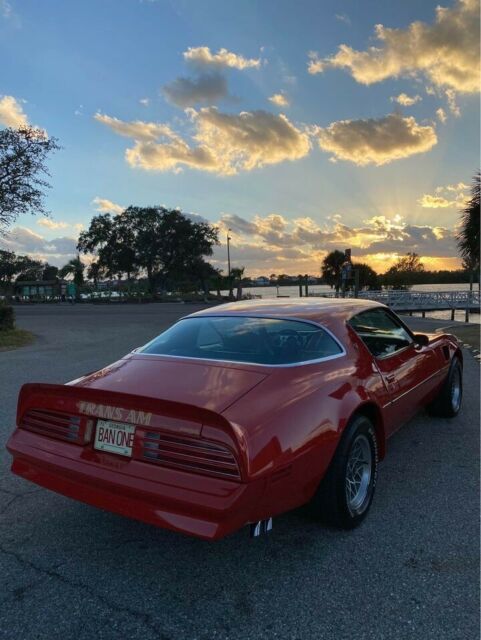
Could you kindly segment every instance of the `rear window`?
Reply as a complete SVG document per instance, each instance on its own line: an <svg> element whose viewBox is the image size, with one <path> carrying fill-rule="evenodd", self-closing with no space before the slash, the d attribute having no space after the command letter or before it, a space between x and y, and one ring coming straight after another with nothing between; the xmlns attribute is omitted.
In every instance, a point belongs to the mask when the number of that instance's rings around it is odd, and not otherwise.
<svg viewBox="0 0 481 640"><path fill-rule="evenodd" d="M206 316L183 319L177 323L139 350L140 353L188 357L272 365L292 364L341 355L343 351L340 345L327 331L316 325L301 321L278 319L225 316L221 317Z"/></svg>

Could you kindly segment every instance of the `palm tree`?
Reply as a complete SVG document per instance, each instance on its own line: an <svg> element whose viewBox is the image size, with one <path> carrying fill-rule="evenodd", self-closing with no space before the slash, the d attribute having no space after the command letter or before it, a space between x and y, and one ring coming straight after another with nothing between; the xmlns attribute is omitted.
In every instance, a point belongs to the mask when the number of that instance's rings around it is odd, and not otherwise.
<svg viewBox="0 0 481 640"><path fill-rule="evenodd" d="M471 189L471 198L466 204L461 217L461 225L460 230L457 236L458 245L463 261L463 267L472 272L479 271L480 267L480 184L481 174L479 171L474 177Z"/></svg>
<svg viewBox="0 0 481 640"><path fill-rule="evenodd" d="M242 297L242 280L244 273L246 267L243 266L239 268L231 268L231 287L236 282L237 289L237 293L236 297L239 301Z"/></svg>
<svg viewBox="0 0 481 640"><path fill-rule="evenodd" d="M63 278L66 276L71 275L73 276L73 281L79 288L84 282L84 278L83 273L85 269L85 266L82 262L78 256L72 259L65 265L61 268L59 272L59 276Z"/></svg>

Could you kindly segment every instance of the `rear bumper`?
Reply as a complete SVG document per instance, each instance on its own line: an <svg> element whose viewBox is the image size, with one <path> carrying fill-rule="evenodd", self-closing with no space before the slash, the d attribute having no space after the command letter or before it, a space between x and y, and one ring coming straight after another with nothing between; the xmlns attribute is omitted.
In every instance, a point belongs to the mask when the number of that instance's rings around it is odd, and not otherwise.
<svg viewBox="0 0 481 640"><path fill-rule="evenodd" d="M22 429L16 429L7 443L7 448L13 457L12 472L28 480L53 491L96 507L161 527L207 539L218 539L253 521L260 519L260 507L266 484L264 479L243 483L204 476L166 468L112 454L95 451L89 446L83 447L46 438Z"/></svg>

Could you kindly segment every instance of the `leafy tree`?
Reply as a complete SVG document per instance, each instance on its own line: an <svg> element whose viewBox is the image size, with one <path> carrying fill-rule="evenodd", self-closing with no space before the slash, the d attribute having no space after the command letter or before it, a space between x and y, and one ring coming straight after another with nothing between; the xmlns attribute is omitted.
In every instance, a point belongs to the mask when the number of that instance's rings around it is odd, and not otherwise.
<svg viewBox="0 0 481 640"><path fill-rule="evenodd" d="M323 260L321 267L321 275L325 282L331 286L331 288L335 287L336 291L339 290L341 274L341 267L346 260L345 253L338 250L336 250L329 253Z"/></svg>
<svg viewBox="0 0 481 640"><path fill-rule="evenodd" d="M413 284L417 284L421 280L424 273L424 266L421 262L418 253L410 252L404 256L399 258L397 262L384 274L383 278L384 284L392 286L401 289L409 287Z"/></svg>
<svg viewBox="0 0 481 640"><path fill-rule="evenodd" d="M77 257L72 259L65 265L59 270L59 276L63 278L67 276L72 276L73 281L79 288L84 282L84 275L85 266L82 262L79 257Z"/></svg>
<svg viewBox="0 0 481 640"><path fill-rule="evenodd" d="M99 279L100 279L105 275L102 267L97 260L97 262L91 262L87 269L87 275L88 279L93 281L95 289L97 288Z"/></svg>
<svg viewBox="0 0 481 640"><path fill-rule="evenodd" d="M59 270L58 267L45 263L42 275L42 280L53 280L57 278Z"/></svg>
<svg viewBox="0 0 481 640"><path fill-rule="evenodd" d="M47 214L43 200L45 190L50 186L43 176L49 176L46 164L46 158L52 152L60 148L55 138L49 138L44 131L29 126L25 126L18 129L7 128L0 131L0 230L9 226L21 215L28 213L35 214Z"/></svg>
<svg viewBox="0 0 481 640"><path fill-rule="evenodd" d="M212 255L214 244L218 243L217 229L206 223L195 222L183 215L179 210L160 207L140 207L130 206L121 214L113 217L109 214L96 216L87 230L80 235L77 248L84 253L97 253L99 265L106 268L109 273L131 272L135 270L143 271L147 276L150 290L153 294L158 287L165 288L172 287L175 283L190 277L199 267L201 258Z"/></svg>
<svg viewBox="0 0 481 640"><path fill-rule="evenodd" d="M13 279L17 272L18 267L17 262L17 257L14 252L4 251L6 250L0 250L0 282L4 285L10 285Z"/></svg>
<svg viewBox="0 0 481 640"><path fill-rule="evenodd" d="M354 263L353 266L353 270L357 270L359 273L359 289L366 289L375 290L380 288L379 278L376 272L368 265L364 263Z"/></svg>
<svg viewBox="0 0 481 640"><path fill-rule="evenodd" d="M36 280L42 280L43 273L46 265L43 262L33 259L28 256L17 256L16 261L16 269L17 281Z"/></svg>
<svg viewBox="0 0 481 640"><path fill-rule="evenodd" d="M462 213L461 222L461 227L457 237L459 250L463 259L463 266L466 270L473 271L479 271L480 267L480 186L481 174L478 172L474 178L471 190L471 198L467 203Z"/></svg>

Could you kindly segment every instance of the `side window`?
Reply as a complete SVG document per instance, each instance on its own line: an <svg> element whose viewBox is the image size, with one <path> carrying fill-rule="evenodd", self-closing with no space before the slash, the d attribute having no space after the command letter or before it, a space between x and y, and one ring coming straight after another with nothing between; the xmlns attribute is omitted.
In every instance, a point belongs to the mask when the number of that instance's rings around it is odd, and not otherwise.
<svg viewBox="0 0 481 640"><path fill-rule="evenodd" d="M388 356L412 344L412 339L408 332L388 313L382 309L374 309L360 313L353 317L349 323L366 345L374 357L381 358Z"/></svg>

